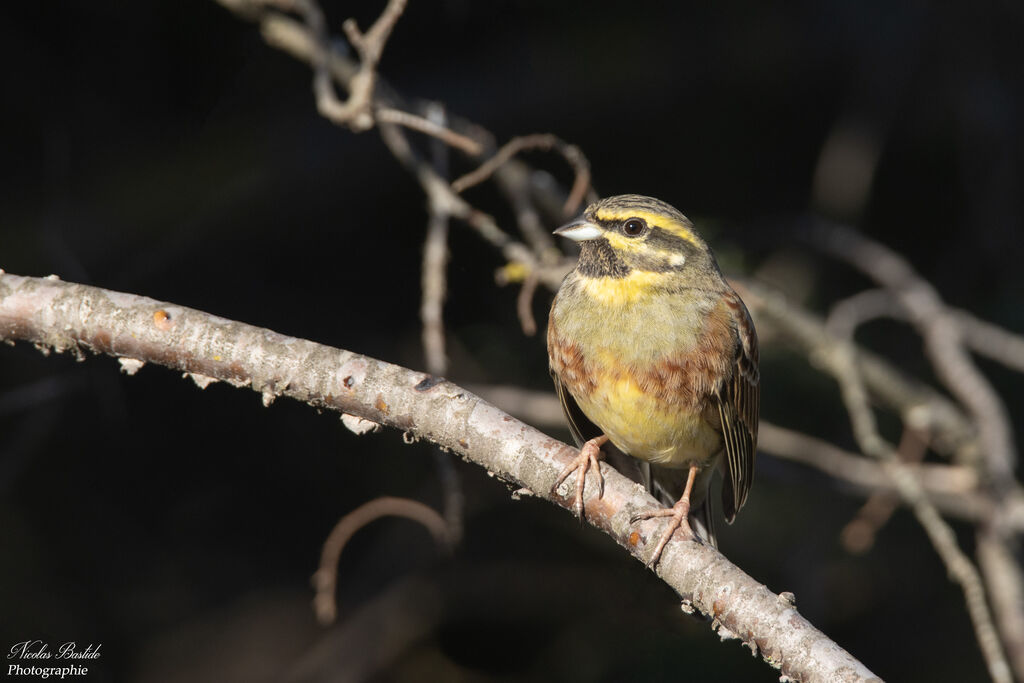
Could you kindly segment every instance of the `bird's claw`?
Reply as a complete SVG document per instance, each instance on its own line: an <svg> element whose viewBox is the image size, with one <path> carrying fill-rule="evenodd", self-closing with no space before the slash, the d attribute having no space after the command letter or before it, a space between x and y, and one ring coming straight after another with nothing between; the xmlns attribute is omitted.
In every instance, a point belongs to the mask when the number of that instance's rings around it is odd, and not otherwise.
<svg viewBox="0 0 1024 683"><path fill-rule="evenodd" d="M669 517L671 520L668 527L662 535L650 558L644 565L648 568L653 567L658 561L665 547L678 530L682 535L681 540L695 542L704 546L703 541L692 529L689 523L690 500L679 500L670 508L663 508L639 513L630 518L630 524L654 518Z"/></svg>
<svg viewBox="0 0 1024 683"><path fill-rule="evenodd" d="M562 471L557 478L553 488L557 489L573 472L577 473L573 508L576 515L582 522L584 518L584 510L583 497L587 472L592 466L598 477L598 498L602 498L604 491L604 479L599 466L599 459L601 454L600 447L607 439L607 437L599 437L585 442L581 448L579 453Z"/></svg>

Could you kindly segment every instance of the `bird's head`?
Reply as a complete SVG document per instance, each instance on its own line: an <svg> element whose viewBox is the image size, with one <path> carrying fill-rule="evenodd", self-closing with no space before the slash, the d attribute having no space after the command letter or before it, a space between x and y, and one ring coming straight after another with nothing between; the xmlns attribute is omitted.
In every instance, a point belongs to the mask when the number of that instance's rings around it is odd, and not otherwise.
<svg viewBox="0 0 1024 683"><path fill-rule="evenodd" d="M663 201L640 195L620 195L603 199L589 206L579 219L557 229L554 233L582 243L577 270L583 277L623 279L643 276L645 280L655 279L645 274L663 274L679 284L678 279L670 276L677 274L700 280L702 275L720 276L717 265L707 245L694 230L691 222L679 211Z"/></svg>

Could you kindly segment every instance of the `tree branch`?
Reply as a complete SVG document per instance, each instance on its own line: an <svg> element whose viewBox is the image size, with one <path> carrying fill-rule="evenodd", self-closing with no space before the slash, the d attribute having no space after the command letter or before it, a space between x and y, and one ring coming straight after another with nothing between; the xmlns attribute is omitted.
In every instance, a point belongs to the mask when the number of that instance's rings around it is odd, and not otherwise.
<svg viewBox="0 0 1024 683"><path fill-rule="evenodd" d="M282 394L321 409L330 409L396 428L415 438L426 438L481 466L517 488L524 488L568 510L573 502L568 490L551 491L555 478L574 453L574 449L539 432L448 381L367 357L148 298L50 279L0 274L0 340L27 340L43 350L69 351L84 359L85 350L128 359L127 365L137 371L141 363L156 363L208 381L225 381L237 387L248 386L263 395L265 405ZM712 626L722 638L738 638L793 681L878 681L874 674L797 613L790 596L777 596L708 546L691 543L670 543L656 569L659 576L683 597L684 605L712 618ZM648 553L647 541L659 538L664 523L655 519L633 526L628 520L638 512L658 505L644 489L606 467L604 496L596 498L596 486L587 485L586 519L642 561Z"/></svg>

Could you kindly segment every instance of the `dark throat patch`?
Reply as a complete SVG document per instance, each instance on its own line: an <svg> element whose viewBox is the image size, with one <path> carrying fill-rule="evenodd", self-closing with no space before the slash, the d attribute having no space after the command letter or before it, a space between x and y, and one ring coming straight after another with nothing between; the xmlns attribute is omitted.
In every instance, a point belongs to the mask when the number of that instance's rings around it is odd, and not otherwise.
<svg viewBox="0 0 1024 683"><path fill-rule="evenodd" d="M631 272L631 268L619 257L606 239L601 238L585 242L581 244L581 251L576 270L582 275L589 277L602 277L621 278L625 277Z"/></svg>

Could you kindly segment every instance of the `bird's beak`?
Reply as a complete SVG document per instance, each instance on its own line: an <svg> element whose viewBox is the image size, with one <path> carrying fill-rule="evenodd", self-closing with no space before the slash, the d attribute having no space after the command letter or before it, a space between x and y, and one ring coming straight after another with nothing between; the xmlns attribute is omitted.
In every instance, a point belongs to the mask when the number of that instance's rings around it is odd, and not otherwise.
<svg viewBox="0 0 1024 683"><path fill-rule="evenodd" d="M565 225L555 230L553 234L569 238L578 242L593 240L601 236L603 232L598 226L582 218Z"/></svg>

